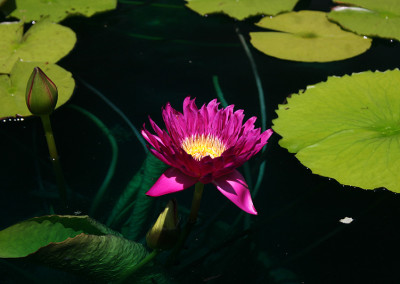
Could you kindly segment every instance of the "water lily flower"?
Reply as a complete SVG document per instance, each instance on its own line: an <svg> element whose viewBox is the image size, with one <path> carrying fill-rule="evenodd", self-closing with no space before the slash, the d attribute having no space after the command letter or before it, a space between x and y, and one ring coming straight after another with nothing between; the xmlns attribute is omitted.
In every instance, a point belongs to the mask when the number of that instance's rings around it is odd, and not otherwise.
<svg viewBox="0 0 400 284"><path fill-rule="evenodd" d="M162 111L162 115L166 126L166 131L159 128L149 116L150 123L156 134L152 134L143 126L142 135L152 147L150 151L163 162L171 166L161 176L146 194L150 196L159 196L184 190L199 182L204 184L213 183L220 192L241 209L250 214L257 214L253 204L249 189L243 176L235 169L242 165L262 149L272 134L271 128L261 133L260 128L253 128L257 117L252 117L243 123L244 115L243 110L234 110L234 104L219 110L219 104L216 99L198 109L193 98L187 97L183 103L183 113L177 111L168 103Z"/></svg>

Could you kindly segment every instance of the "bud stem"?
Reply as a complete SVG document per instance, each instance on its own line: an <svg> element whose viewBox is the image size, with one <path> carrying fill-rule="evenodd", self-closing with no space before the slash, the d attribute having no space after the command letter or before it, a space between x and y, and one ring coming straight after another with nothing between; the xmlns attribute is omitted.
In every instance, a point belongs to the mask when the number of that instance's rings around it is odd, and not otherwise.
<svg viewBox="0 0 400 284"><path fill-rule="evenodd" d="M198 210L199 212L200 204L201 200L204 186L204 184L200 182L198 182L197 184L196 182L195 188L194 195L193 195L191 211L189 216L188 223L192 223L195 224L197 220Z"/></svg>
<svg viewBox="0 0 400 284"><path fill-rule="evenodd" d="M53 165L54 172L55 174L59 192L60 199L61 199L65 208L67 207L67 197L66 184L60 163L52 129L49 115L42 115L40 116L45 133L51 160Z"/></svg>
<svg viewBox="0 0 400 284"><path fill-rule="evenodd" d="M191 211L188 220L184 229L181 234L177 243L168 258L166 264L167 267L173 265L180 252L184 245L193 227L197 221L197 217L200 206L204 185L203 183L199 182L195 185L194 195L193 195Z"/></svg>

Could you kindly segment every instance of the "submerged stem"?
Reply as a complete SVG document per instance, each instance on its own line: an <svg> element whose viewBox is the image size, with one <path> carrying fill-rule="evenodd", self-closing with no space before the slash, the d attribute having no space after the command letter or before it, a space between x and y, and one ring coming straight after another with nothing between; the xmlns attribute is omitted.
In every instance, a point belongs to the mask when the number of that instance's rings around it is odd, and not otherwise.
<svg viewBox="0 0 400 284"><path fill-rule="evenodd" d="M73 109L78 111L90 119L104 134L107 137L111 147L111 159L107 173L102 183L95 196L89 211L89 215L94 216L103 198L112 178L114 175L117 163L118 155L118 146L117 142L115 138L107 127L98 117L86 110L78 106L74 105L69 105L69 107Z"/></svg>
<svg viewBox="0 0 400 284"><path fill-rule="evenodd" d="M262 131L266 131L267 119L265 100L265 97L261 81L255 61L247 44L243 36L238 29L236 31L238 35L240 41L249 60L254 76L256 84L258 91L260 108L261 118L261 126ZM256 182L253 192L253 197L256 197L257 195L263 179L265 171L265 160L260 165ZM249 228L250 224L250 217L246 215L245 222L245 228ZM262 147L262 153L265 153L266 147Z"/></svg>
<svg viewBox="0 0 400 284"><path fill-rule="evenodd" d="M219 84L218 76L214 75L212 78L215 90L220 101L223 107L226 108L228 106L228 102L225 99L221 88Z"/></svg>
<svg viewBox="0 0 400 284"><path fill-rule="evenodd" d="M51 159L58 187L60 198L62 202L64 207L67 208L67 195L66 184L59 159L58 153L57 151L53 133L52 129L49 115L42 115L41 118L42 123L45 133L46 138Z"/></svg>
<svg viewBox="0 0 400 284"><path fill-rule="evenodd" d="M190 215L184 229L180 235L179 239L177 243L168 258L165 266L169 266L173 265L184 245L191 231L197 220L198 213L200 206L203 191L204 187L204 183L198 182L195 186Z"/></svg>
<svg viewBox="0 0 400 284"><path fill-rule="evenodd" d="M142 145L145 152L146 153L150 152L147 148L146 143L144 139L141 135L139 131L137 129L130 121L126 115L113 103L104 95L98 90L81 78L77 77L82 83L84 86L90 90L101 99L113 110L123 119L132 131Z"/></svg>
<svg viewBox="0 0 400 284"><path fill-rule="evenodd" d="M261 81L255 61L247 44L243 36L237 28L237 33L240 41L250 62L251 68L253 72L256 83L257 88L258 90L260 107L262 131L266 130L267 119L265 102L264 93Z"/></svg>

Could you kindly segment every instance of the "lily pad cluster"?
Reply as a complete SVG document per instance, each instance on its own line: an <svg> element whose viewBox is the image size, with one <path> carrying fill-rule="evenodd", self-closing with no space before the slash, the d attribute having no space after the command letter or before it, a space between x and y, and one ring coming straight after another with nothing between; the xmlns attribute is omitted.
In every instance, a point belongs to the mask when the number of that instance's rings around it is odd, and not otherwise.
<svg viewBox="0 0 400 284"><path fill-rule="evenodd" d="M282 14L275 17L264 17L255 25L275 31L265 32L254 32L250 33L251 41L252 45L263 53L279 58L288 60L310 62L325 62L346 59L361 54L370 48L371 44L371 39L364 38L349 32L344 31L337 25L329 21L326 17L326 13L317 11L301 11Z"/></svg>
<svg viewBox="0 0 400 284"><path fill-rule="evenodd" d="M386 0L375 1L369 0L348 0L344 1L334 1L343 6L335 7L328 15L329 19L336 22L346 29L361 35L400 40L400 1Z"/></svg>
<svg viewBox="0 0 400 284"><path fill-rule="evenodd" d="M39 0L25 1L15 0L16 8L9 16L20 19L20 21L0 23L0 101L2 105L0 113L0 119L11 117L27 116L31 115L25 104L26 83L34 67L38 66L44 70L56 85L59 92L58 107L65 103L72 95L75 84L71 73L55 64L74 48L76 41L76 34L69 28L56 23L68 16L73 15L81 15L90 16L95 13L116 8L116 0L88 1L45 1ZM26 31L24 22L33 23ZM5 6L0 5L0 9Z"/></svg>
<svg viewBox="0 0 400 284"><path fill-rule="evenodd" d="M287 60L310 62L327 62L347 59L363 53L371 47L371 39L366 37L380 37L400 40L400 1L384 0L380 1L364 0L351 0L345 1L349 6L338 6L329 13L314 11L306 11L292 12L297 1L230 0L226 1L203 0L187 0L186 6L204 16L213 13L223 13L240 20L253 16L265 16L256 25L271 31L250 32L251 44L257 49L267 55ZM343 5L342 1L334 1Z"/></svg>
<svg viewBox="0 0 400 284"><path fill-rule="evenodd" d="M327 81L308 87L304 92L290 96L287 104L281 105L277 111L278 117L274 122L273 129L283 137L278 144L295 154L302 164L311 169L313 173L333 178L342 184L354 186L366 189L373 189L383 187L394 192L400 192L400 99L399 95L400 83L400 70L381 72L373 72L369 71L340 77L329 77Z"/></svg>

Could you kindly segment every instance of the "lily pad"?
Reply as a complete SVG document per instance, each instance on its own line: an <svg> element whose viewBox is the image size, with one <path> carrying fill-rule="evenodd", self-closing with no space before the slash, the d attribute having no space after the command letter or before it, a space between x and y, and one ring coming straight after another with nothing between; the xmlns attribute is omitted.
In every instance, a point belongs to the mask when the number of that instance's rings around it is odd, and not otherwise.
<svg viewBox="0 0 400 284"><path fill-rule="evenodd" d="M76 42L76 35L71 29L48 21L43 21L35 24L23 35L23 28L24 24L21 22L4 22L0 24L0 73L10 73L15 62L19 59L26 61L49 62L53 64L68 54L72 49Z"/></svg>
<svg viewBox="0 0 400 284"><path fill-rule="evenodd" d="M115 232L87 216L51 215L26 220L0 231L0 258L25 258L69 271L81 273L105 281L115 281L123 276L128 271L135 266L148 254L146 249L140 244L123 238L119 233Z"/></svg>
<svg viewBox="0 0 400 284"><path fill-rule="evenodd" d="M50 19L53 22L59 22L71 15L81 15L89 17L96 13L111 10L116 8L117 0L70 0L66 1L46 0L32 0L28 1L24 0L15 0L17 8L11 15L25 22L37 21L46 18Z"/></svg>
<svg viewBox="0 0 400 284"><path fill-rule="evenodd" d="M250 33L252 45L265 54L282 59L307 62L326 62L347 59L359 55L371 47L371 40L342 30L339 26L328 21L326 17L326 13L317 11L302 11L288 13L272 17L265 17L255 25L281 32L254 32Z"/></svg>
<svg viewBox="0 0 400 284"><path fill-rule="evenodd" d="M267 0L269 1L261 0L187 0L187 7L204 16L205 15L213 13L224 13L230 16L239 20L242 20L248 17L258 15L264 14L269 15L275 15L279 13L284 12L291 11L294 7L298 0Z"/></svg>
<svg viewBox="0 0 400 284"><path fill-rule="evenodd" d="M347 4L359 6L360 7L353 7L339 6L334 8L328 15L329 19L336 22L346 29L350 30L358 34L375 37L400 40L400 1L386 0L375 1L369 0L347 0L343 2L335 1L341 4Z"/></svg>
<svg viewBox="0 0 400 284"><path fill-rule="evenodd" d="M327 81L309 87L303 92L290 97L287 104L279 106L277 119L275 119L273 129L283 137L278 144L295 154L303 165L311 169L313 173L333 178L342 184L368 189L383 187L394 192L400 192L400 98L399 94L400 84L400 71L397 69L392 71L380 72L365 72L341 77L329 77Z"/></svg>
<svg viewBox="0 0 400 284"><path fill-rule="evenodd" d="M31 114L26 105L25 99L26 87L29 78L33 70L33 68L37 66L41 68L45 73L56 85L58 89L58 96L57 107L59 107L69 100L72 95L75 85L74 79L72 78L72 74L59 66L55 64L39 62L24 62L18 61L13 68L10 75L0 75L0 118L3 119L7 117L24 116L30 116Z"/></svg>

